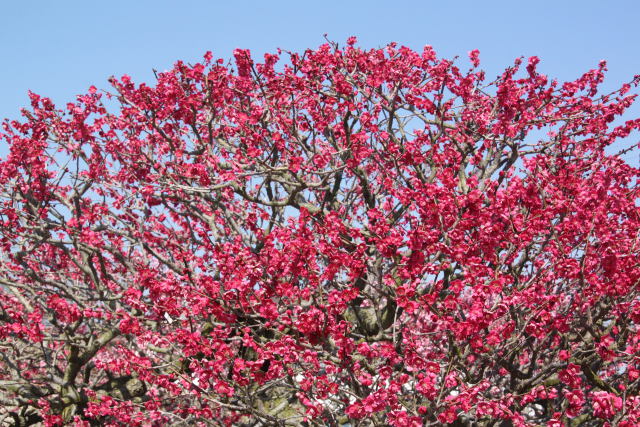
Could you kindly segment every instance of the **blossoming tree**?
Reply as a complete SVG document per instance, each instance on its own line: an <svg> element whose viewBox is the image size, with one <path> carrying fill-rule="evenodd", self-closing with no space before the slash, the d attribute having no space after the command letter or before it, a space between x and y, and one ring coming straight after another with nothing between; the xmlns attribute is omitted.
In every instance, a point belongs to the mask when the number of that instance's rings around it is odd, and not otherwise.
<svg viewBox="0 0 640 427"><path fill-rule="evenodd" d="M62 109L34 93L21 121L4 121L0 175L0 425L294 425L409 426L436 425L638 425L640 421L640 248L639 167L624 160L638 145L632 139L640 120L618 119L632 103L640 77L610 93L599 93L605 63L572 82L559 83L536 71L537 57L519 60L493 81L479 69L478 51L470 52L470 68L437 57L429 46L420 52L394 45L365 51L350 38L344 48L332 43L302 53L266 54L261 64L239 49L230 65L207 54L201 64L177 63L172 70L158 74L155 85L135 85L128 76L111 80L111 91L90 90Z"/></svg>

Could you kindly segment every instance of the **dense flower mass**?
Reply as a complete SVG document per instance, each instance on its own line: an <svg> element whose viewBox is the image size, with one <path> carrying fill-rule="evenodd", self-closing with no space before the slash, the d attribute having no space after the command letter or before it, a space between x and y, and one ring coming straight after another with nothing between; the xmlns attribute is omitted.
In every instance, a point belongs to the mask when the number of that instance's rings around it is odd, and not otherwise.
<svg viewBox="0 0 640 427"><path fill-rule="evenodd" d="M111 91L90 90L62 109L35 93L22 121L3 122L0 170L0 425L349 425L353 426L492 425L640 425L640 169L623 159L633 157L640 120L622 116L634 100L640 76L610 93L600 93L606 64L563 84L537 72L538 57L517 61L492 81L479 68L480 52L470 51L467 65L437 57L429 45L419 52L392 44L381 49L363 50L352 37L343 48L332 42L302 53L267 54L260 63L246 50L236 50L231 64L207 54L201 64L177 63L172 70L157 74L156 85L134 84L128 76L111 80Z"/></svg>

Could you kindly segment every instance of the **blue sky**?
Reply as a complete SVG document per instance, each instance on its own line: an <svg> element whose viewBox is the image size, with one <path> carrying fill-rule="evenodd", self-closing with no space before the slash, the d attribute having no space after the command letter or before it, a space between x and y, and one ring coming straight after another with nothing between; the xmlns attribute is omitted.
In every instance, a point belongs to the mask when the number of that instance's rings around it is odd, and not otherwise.
<svg viewBox="0 0 640 427"><path fill-rule="evenodd" d="M15 0L3 3L0 27L2 62L0 69L0 117L17 118L21 107L28 104L27 89L51 98L62 106L91 85L108 89L108 76L129 74L138 82L153 82L152 69L167 70L176 60L197 61L209 49L218 57L229 59L234 48L248 48L258 55L277 48L298 51L321 44L325 33L334 41L344 42L349 35L356 35L362 47L378 47L392 41L420 50L426 43L432 45L440 56L451 57L458 55L466 62L467 51L480 48L483 67L492 78L517 57L536 55L541 58L540 70L561 80L573 79L606 58L609 64L607 87L612 88L640 73L639 34L640 0L628 0L607 2L587 0L489 1L374 1L263 1L227 2L186 0L166 1L161 0L51 1Z"/></svg>

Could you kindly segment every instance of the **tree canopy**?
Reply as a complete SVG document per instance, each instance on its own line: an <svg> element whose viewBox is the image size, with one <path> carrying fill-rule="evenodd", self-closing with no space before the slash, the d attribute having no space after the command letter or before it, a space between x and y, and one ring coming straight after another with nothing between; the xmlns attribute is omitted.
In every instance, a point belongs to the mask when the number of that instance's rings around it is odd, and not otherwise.
<svg viewBox="0 0 640 427"><path fill-rule="evenodd" d="M538 58L518 59L494 80L481 71L478 51L469 52L470 61L439 59L429 45L420 52L392 44L380 49L362 49L351 37L343 48L332 42L302 53L278 52L256 62L247 50L236 50L231 63L206 54L201 64L176 63L173 69L157 74L155 85L136 84L127 76L112 80L109 91L92 88L62 109L35 93L21 121L4 121L1 137L5 153L0 164L0 424L9 425L281 425L421 426L426 425L640 425L640 242L639 165L624 161L623 154L639 147L632 139L640 121L623 116L635 98L640 76L609 93L601 93L605 62L574 81L560 83L537 71Z"/></svg>

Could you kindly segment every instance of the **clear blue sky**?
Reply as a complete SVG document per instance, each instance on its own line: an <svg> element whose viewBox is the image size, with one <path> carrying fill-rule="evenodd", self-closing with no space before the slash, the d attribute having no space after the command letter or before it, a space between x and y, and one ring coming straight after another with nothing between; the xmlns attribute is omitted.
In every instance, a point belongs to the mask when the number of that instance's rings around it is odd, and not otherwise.
<svg viewBox="0 0 640 427"><path fill-rule="evenodd" d="M246 1L242 2L138 0L54 1L13 0L2 3L0 30L2 57L0 72L0 117L18 118L19 108L28 104L27 89L48 97L62 105L92 85L106 89L109 75L129 74L138 82L153 82L152 69L167 70L176 60L197 61L209 49L218 57L229 58L235 47L248 48L258 55L278 47L299 51L322 44L324 32L334 41L344 42L349 35L356 35L362 47L379 47L393 40L417 50L429 43L440 56L452 57L458 55L466 62L467 51L480 48L483 66L492 78L519 56L537 55L542 59L541 70L552 77L571 79L596 66L599 60L607 58L610 70L607 86L612 88L640 73L640 0L600 1L587 0L485 1L402 1L348 1Z"/></svg>

